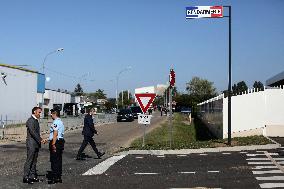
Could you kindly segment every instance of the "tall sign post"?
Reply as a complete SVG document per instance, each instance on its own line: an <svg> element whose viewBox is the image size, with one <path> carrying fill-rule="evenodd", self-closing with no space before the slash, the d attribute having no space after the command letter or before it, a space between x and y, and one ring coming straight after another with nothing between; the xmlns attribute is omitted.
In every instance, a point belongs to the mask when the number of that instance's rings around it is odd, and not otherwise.
<svg viewBox="0 0 284 189"><path fill-rule="evenodd" d="M231 145L231 6L195 6L193 7L186 7L186 19L205 18L221 18L225 17L229 18L229 60L228 81L228 88L227 93L228 91L228 144ZM229 9L228 10L229 15L227 16L223 16L223 9L224 7Z"/></svg>
<svg viewBox="0 0 284 189"><path fill-rule="evenodd" d="M169 86L169 110L170 112L169 117L170 133L170 149L172 148L173 140L173 130L172 115L172 90L173 92L172 88L174 87L175 83L175 73L173 69L170 70L169 81L170 85Z"/></svg>
<svg viewBox="0 0 284 189"><path fill-rule="evenodd" d="M138 115L138 124L143 124L144 126L143 138L142 147L146 146L145 145L146 125L150 125L150 120L151 122L152 115L146 115L147 111L148 110L150 106L153 102L156 96L156 94L152 93L143 93L141 94L135 94L135 96L137 100L140 107L144 114L142 114Z"/></svg>

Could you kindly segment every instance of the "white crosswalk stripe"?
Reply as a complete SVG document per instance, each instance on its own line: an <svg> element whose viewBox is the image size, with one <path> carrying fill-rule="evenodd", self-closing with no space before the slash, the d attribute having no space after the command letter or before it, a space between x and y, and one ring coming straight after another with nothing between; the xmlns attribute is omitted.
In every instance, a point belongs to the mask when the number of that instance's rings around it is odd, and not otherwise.
<svg viewBox="0 0 284 189"><path fill-rule="evenodd" d="M245 154L249 157L253 157L260 156L265 156L265 154ZM269 155L280 155L277 153L269 153Z"/></svg>
<svg viewBox="0 0 284 189"><path fill-rule="evenodd" d="M284 188L284 172L282 166L283 164L284 166L284 158L280 158L278 153L269 153L265 151L258 151L255 154L251 153L246 154L248 158L246 159L248 164L252 166L252 173L256 176L256 180L260 181L262 183L259 183L260 188Z"/></svg>
<svg viewBox="0 0 284 189"><path fill-rule="evenodd" d="M284 183L262 183L264 184L260 184L260 188L284 188Z"/></svg>
<svg viewBox="0 0 284 189"><path fill-rule="evenodd" d="M274 169L278 167L276 166L256 166L251 169Z"/></svg>
<svg viewBox="0 0 284 189"><path fill-rule="evenodd" d="M257 180L284 180L284 176L270 176L268 177L256 177Z"/></svg>
<svg viewBox="0 0 284 189"><path fill-rule="evenodd" d="M267 158L249 158L245 160L252 161L250 160L257 161L261 161L270 160ZM284 158L273 158L274 160L283 161L284 159Z"/></svg>
<svg viewBox="0 0 284 189"><path fill-rule="evenodd" d="M282 173L282 171L280 170L269 170L267 171L252 171L254 175L255 174L271 174L278 173Z"/></svg>

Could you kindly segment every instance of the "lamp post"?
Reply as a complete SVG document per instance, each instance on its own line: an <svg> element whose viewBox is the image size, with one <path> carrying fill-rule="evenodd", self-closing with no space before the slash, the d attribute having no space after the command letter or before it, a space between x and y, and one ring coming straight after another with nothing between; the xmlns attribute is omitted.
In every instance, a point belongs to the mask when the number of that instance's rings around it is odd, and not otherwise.
<svg viewBox="0 0 284 189"><path fill-rule="evenodd" d="M63 51L65 49L61 48L59 48L55 50L50 52L47 54L46 55L43 61L42 66L42 71L44 75L45 73L45 63L48 56L54 53ZM41 107L43 108L44 103L44 99L45 87L44 87L43 91L44 90L42 94L42 103ZM45 79L45 75L44 78ZM45 80L43 81L45 82Z"/></svg>
<svg viewBox="0 0 284 189"><path fill-rule="evenodd" d="M129 65L128 67L120 71L116 77L116 101L117 111L118 109L118 86L119 76L124 72L132 69L131 65L130 67Z"/></svg>

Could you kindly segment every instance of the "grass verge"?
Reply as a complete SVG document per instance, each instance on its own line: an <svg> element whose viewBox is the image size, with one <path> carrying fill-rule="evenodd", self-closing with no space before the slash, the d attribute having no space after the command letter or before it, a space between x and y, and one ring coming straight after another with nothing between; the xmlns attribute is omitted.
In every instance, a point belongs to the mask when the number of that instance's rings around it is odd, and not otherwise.
<svg viewBox="0 0 284 189"><path fill-rule="evenodd" d="M185 116L181 114L175 114L173 125L173 138L172 149L192 149L205 148L224 147L228 146L227 143L227 139L217 139L211 134L206 126L199 120L195 120L189 125ZM146 146L142 147L142 137L135 140L130 145L129 149L150 150L165 150L170 149L170 137L169 133L170 129L168 123L164 123L162 126L154 130L146 135L145 140L145 145ZM232 146L257 145L271 144L272 142L266 138L262 136L250 136L248 137L240 137L232 138Z"/></svg>

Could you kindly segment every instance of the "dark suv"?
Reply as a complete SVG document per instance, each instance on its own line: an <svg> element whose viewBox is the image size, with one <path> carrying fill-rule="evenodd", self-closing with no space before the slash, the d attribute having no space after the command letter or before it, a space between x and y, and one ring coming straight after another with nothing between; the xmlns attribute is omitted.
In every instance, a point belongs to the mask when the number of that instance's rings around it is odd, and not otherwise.
<svg viewBox="0 0 284 189"><path fill-rule="evenodd" d="M130 107L130 108L133 114L134 119L138 119L138 115L142 114L142 111L140 107L138 106L134 106Z"/></svg>
<svg viewBox="0 0 284 189"><path fill-rule="evenodd" d="M120 109L117 115L117 122L124 121L134 121L133 114L131 110L132 109Z"/></svg>

